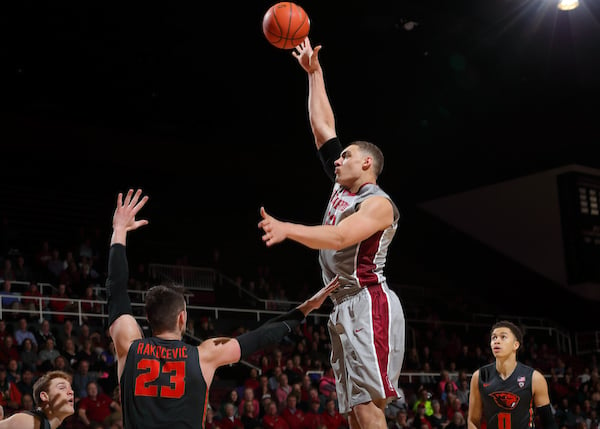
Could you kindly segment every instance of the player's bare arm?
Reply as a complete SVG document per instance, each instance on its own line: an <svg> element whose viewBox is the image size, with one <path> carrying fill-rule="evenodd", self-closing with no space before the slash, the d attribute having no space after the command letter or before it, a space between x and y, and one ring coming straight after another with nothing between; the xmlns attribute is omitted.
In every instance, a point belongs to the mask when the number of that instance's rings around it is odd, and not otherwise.
<svg viewBox="0 0 600 429"><path fill-rule="evenodd" d="M467 421L468 429L479 429L481 425L482 413L482 404L478 385L479 381L479 369L473 373L470 383L469 406L469 410L468 417Z"/></svg>
<svg viewBox="0 0 600 429"><path fill-rule="evenodd" d="M547 382L545 378L539 371L535 370L533 373L532 382L532 392L535 406L538 407L544 406L550 404L550 399L548 390L548 386Z"/></svg>
<svg viewBox="0 0 600 429"><path fill-rule="evenodd" d="M301 67L307 72L309 88L308 106L309 119L317 150L327 141L336 136L335 123L335 118L326 90L322 69L319 62L318 54L321 49L320 45L313 49L308 38L292 51L292 53L298 61Z"/></svg>
<svg viewBox="0 0 600 429"><path fill-rule="evenodd" d="M262 239L268 247L288 239L293 240L313 249L330 249L339 250L364 240L377 232L382 231L393 223L393 207L386 197L374 196L363 202L359 210L336 225L318 225L310 226L289 222L283 222L269 215L263 207L261 211L262 220L257 224L264 232Z"/></svg>

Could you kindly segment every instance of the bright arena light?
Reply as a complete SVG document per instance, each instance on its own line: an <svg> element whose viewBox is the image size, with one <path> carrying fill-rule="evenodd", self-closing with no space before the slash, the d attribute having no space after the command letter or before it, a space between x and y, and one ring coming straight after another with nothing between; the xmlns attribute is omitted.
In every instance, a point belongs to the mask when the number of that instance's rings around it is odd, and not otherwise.
<svg viewBox="0 0 600 429"><path fill-rule="evenodd" d="M560 0L557 7L561 10L565 11L572 10L578 7L579 5L579 1L577 0Z"/></svg>

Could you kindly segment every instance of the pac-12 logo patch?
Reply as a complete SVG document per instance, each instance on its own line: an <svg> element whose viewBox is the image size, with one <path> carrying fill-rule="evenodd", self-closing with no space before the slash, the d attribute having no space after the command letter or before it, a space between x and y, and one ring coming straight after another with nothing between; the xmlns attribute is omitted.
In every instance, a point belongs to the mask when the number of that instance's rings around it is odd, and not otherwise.
<svg viewBox="0 0 600 429"><path fill-rule="evenodd" d="M493 398L496 404L501 408L507 410L513 410L517 405L519 403L520 397L510 392L495 392L488 395Z"/></svg>

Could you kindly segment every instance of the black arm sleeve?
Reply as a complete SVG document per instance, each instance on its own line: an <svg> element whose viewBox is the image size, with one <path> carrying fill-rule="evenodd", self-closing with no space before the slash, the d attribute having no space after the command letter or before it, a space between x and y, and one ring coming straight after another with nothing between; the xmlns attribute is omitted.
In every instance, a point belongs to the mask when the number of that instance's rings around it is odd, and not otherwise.
<svg viewBox="0 0 600 429"><path fill-rule="evenodd" d="M558 429L558 426L552 412L550 404L539 407L536 410L540 418L542 425L543 429Z"/></svg>
<svg viewBox="0 0 600 429"><path fill-rule="evenodd" d="M340 141L338 137L334 137L323 144L318 151L318 155L321 162L325 171L325 172L332 182L336 181L335 180L335 167L334 163L339 157L342 151L342 147Z"/></svg>
<svg viewBox="0 0 600 429"><path fill-rule="evenodd" d="M127 291L127 287L129 276L128 263L126 255L125 246L121 244L113 244L109 250L108 273L106 282L106 286L108 307L108 327L120 316L124 314L132 314L131 303Z"/></svg>
<svg viewBox="0 0 600 429"><path fill-rule="evenodd" d="M300 324L300 321L291 319L277 322L269 322L255 330L242 334L236 338L239 343L241 352L241 359L251 355L255 352L264 348L267 346L279 343L286 335L292 332L294 328Z"/></svg>
<svg viewBox="0 0 600 429"><path fill-rule="evenodd" d="M272 323L284 321L293 320L300 322L306 318L300 309L294 308L294 309L286 313L280 315L267 321L261 326L257 329L260 329Z"/></svg>

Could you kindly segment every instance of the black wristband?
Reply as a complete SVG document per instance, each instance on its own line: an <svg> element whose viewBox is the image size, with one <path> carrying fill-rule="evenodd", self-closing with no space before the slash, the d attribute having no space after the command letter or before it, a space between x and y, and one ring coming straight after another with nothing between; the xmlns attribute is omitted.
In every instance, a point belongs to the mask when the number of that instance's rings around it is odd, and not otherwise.
<svg viewBox="0 0 600 429"><path fill-rule="evenodd" d="M538 413L541 422L544 429L558 429L558 426L552 412L550 404L536 408L536 412Z"/></svg>

